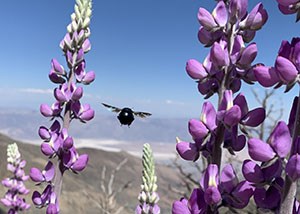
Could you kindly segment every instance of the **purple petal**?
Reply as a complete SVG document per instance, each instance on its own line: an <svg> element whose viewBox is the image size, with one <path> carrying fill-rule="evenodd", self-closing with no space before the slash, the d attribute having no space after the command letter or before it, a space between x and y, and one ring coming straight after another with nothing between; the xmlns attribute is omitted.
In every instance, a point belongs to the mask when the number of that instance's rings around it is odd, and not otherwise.
<svg viewBox="0 0 300 214"><path fill-rule="evenodd" d="M287 155L290 151L291 147L291 136L287 125L282 121L280 121L276 126L272 132L268 140L268 141L279 157L283 158L287 156Z"/></svg>
<svg viewBox="0 0 300 214"><path fill-rule="evenodd" d="M253 40L256 34L256 31L254 30L245 30L242 32L243 40L248 43Z"/></svg>
<svg viewBox="0 0 300 214"><path fill-rule="evenodd" d="M288 83L294 80L295 80L296 76L297 76L298 72L294 64L289 60L281 56L278 56L276 59L275 65L276 71L277 71L279 75L281 80L285 83Z"/></svg>
<svg viewBox="0 0 300 214"><path fill-rule="evenodd" d="M219 183L218 176L218 166L215 164L209 164L205 171L205 172L200 181L200 184L205 191L208 187L217 187Z"/></svg>
<svg viewBox="0 0 300 214"><path fill-rule="evenodd" d="M53 115L53 111L52 110L49 106L45 104L41 104L40 109L41 114L46 117L51 117Z"/></svg>
<svg viewBox="0 0 300 214"><path fill-rule="evenodd" d="M69 149L73 146L74 142L73 144L73 138L70 136L69 136L64 140L63 145L64 149Z"/></svg>
<svg viewBox="0 0 300 214"><path fill-rule="evenodd" d="M72 99L73 101L77 101L77 100L81 99L81 98L83 95L83 88L81 87L77 87L75 91L74 91L72 95Z"/></svg>
<svg viewBox="0 0 300 214"><path fill-rule="evenodd" d="M212 13L212 15L217 23L218 23L219 26L224 27L226 25L228 17L228 14L226 6L224 2L223 1L219 1Z"/></svg>
<svg viewBox="0 0 300 214"><path fill-rule="evenodd" d="M291 157L288 162L286 166L286 174L294 181L295 181L300 178L300 158L299 154L296 153L296 154Z"/></svg>
<svg viewBox="0 0 300 214"><path fill-rule="evenodd" d="M190 119L188 125L189 133L192 135L193 139L202 139L208 134L208 130L204 124L200 121L195 119Z"/></svg>
<svg viewBox="0 0 300 214"><path fill-rule="evenodd" d="M56 73L52 70L51 70L48 76L50 80L54 83L58 84L62 84L66 82L66 80L61 76Z"/></svg>
<svg viewBox="0 0 300 214"><path fill-rule="evenodd" d="M242 171L242 172L246 180L253 183L260 183L264 181L263 173L260 167L254 162L250 160L246 160L243 162Z"/></svg>
<svg viewBox="0 0 300 214"><path fill-rule="evenodd" d="M240 151L245 147L246 143L246 138L245 136L241 134L241 136L240 134L234 142L233 140L232 149L235 151Z"/></svg>
<svg viewBox="0 0 300 214"><path fill-rule="evenodd" d="M277 178L281 176L282 170L283 166L282 168L282 163L281 159L277 159L275 162L270 165L266 167L262 168L262 171L264 176L264 180L268 182L272 181L275 178Z"/></svg>
<svg viewBox="0 0 300 214"><path fill-rule="evenodd" d="M49 156L53 155L54 153L53 148L48 144L50 143L42 143L41 146L41 150L44 155Z"/></svg>
<svg viewBox="0 0 300 214"><path fill-rule="evenodd" d="M54 204L49 204L46 210L46 214L58 214L59 212L57 206Z"/></svg>
<svg viewBox="0 0 300 214"><path fill-rule="evenodd" d="M241 111L239 106L238 105L234 105L234 106L229 109L229 110L225 112L224 119L224 123L229 126L231 127L238 124L241 118Z"/></svg>
<svg viewBox="0 0 300 214"><path fill-rule="evenodd" d="M238 183L238 179L234 170L231 164L227 164L223 169L220 176L220 183L222 187L227 193L231 193L231 192Z"/></svg>
<svg viewBox="0 0 300 214"><path fill-rule="evenodd" d="M42 182L44 181L44 177L42 173L39 169L35 168L31 168L30 170L30 174L29 174L32 181L37 182Z"/></svg>
<svg viewBox="0 0 300 214"><path fill-rule="evenodd" d="M199 22L203 27L209 31L210 31L215 27L217 27L217 25L213 17L206 9L202 8L200 8L198 12L198 20Z"/></svg>
<svg viewBox="0 0 300 214"><path fill-rule="evenodd" d="M255 189L254 194L254 200L258 207L266 209L274 209L280 206L280 200L281 196L279 192L274 186L270 186L267 191L263 188L259 188Z"/></svg>
<svg viewBox="0 0 300 214"><path fill-rule="evenodd" d="M231 0L230 2L229 9L229 13L231 18L231 22L233 22L233 23L237 22L236 18L240 20L241 19L245 16L247 12L248 2L247 0Z"/></svg>
<svg viewBox="0 0 300 214"><path fill-rule="evenodd" d="M199 151L197 147L194 143L185 142L181 141L176 144L176 149L178 153L183 159L191 161L196 161L199 157Z"/></svg>
<svg viewBox="0 0 300 214"><path fill-rule="evenodd" d="M50 161L48 161L47 165L46 165L44 170L43 172L45 179L47 182L51 181L54 177L55 173L55 168L52 162Z"/></svg>
<svg viewBox="0 0 300 214"><path fill-rule="evenodd" d="M270 87L274 85L280 81L278 80L280 80L274 67L269 67L261 65L259 65L253 68L254 74L256 78L261 85L265 87Z"/></svg>
<svg viewBox="0 0 300 214"><path fill-rule="evenodd" d="M287 59L289 58L291 54L292 48L291 44L289 42L285 40L284 39L281 43L281 45L278 52L278 55L283 57Z"/></svg>
<svg viewBox="0 0 300 214"><path fill-rule="evenodd" d="M249 14L246 20L246 24L247 28L251 29L252 30L257 30L261 28L266 22L268 18L268 16L267 11L263 8L263 4L262 3L258 3Z"/></svg>
<svg viewBox="0 0 300 214"><path fill-rule="evenodd" d="M204 198L206 203L210 205L216 204L220 202L222 198L220 193L217 187L213 186L208 187L205 191L204 196Z"/></svg>
<svg viewBox="0 0 300 214"><path fill-rule="evenodd" d="M12 201L9 200L5 198L1 198L3 199L0 199L0 201L4 206L8 207L12 206Z"/></svg>
<svg viewBox="0 0 300 214"><path fill-rule="evenodd" d="M292 107L290 111L289 118L289 120L288 125L290 133L292 134L293 132L296 114L298 103L298 97L296 96L293 101Z"/></svg>
<svg viewBox="0 0 300 214"><path fill-rule="evenodd" d="M253 62L257 55L257 47L255 43L252 43L246 47L243 51L240 58L238 63L242 65L249 65Z"/></svg>
<svg viewBox="0 0 300 214"><path fill-rule="evenodd" d="M91 83L95 80L95 76L96 76L94 71L89 71L89 73L88 71L82 80L82 83L86 85L90 84Z"/></svg>
<svg viewBox="0 0 300 214"><path fill-rule="evenodd" d="M56 72L61 75L64 75L65 73L64 68L59 63L56 59L52 59L51 63L53 68L55 71Z"/></svg>
<svg viewBox="0 0 300 214"><path fill-rule="evenodd" d="M234 98L233 103L234 104L239 106L241 111L241 116L244 117L248 112L249 111L248 108L247 102L245 96L241 93L239 94Z"/></svg>
<svg viewBox="0 0 300 214"><path fill-rule="evenodd" d="M32 196L32 200L34 204L38 206L41 205L42 205L42 203L41 194L39 192L35 191L34 191Z"/></svg>
<svg viewBox="0 0 300 214"><path fill-rule="evenodd" d="M212 131L217 127L216 124L216 112L213 105L209 102L205 102L202 107L202 111L201 114L200 119L207 127L210 131Z"/></svg>
<svg viewBox="0 0 300 214"><path fill-rule="evenodd" d="M201 80L207 76L208 75L205 69L201 63L194 59L191 59L187 61L186 66L186 70L188 75L193 79L197 79Z"/></svg>
<svg viewBox="0 0 300 214"><path fill-rule="evenodd" d="M79 157L72 166L72 168L71 166L72 170L77 171L81 171L85 168L88 163L89 157L87 154L82 154L84 155L80 155Z"/></svg>
<svg viewBox="0 0 300 214"><path fill-rule="evenodd" d="M215 66L221 67L225 66L229 64L229 59L227 50L223 48L220 44L221 43L215 42L211 49L210 53L211 59L211 60Z"/></svg>
<svg viewBox="0 0 300 214"><path fill-rule="evenodd" d="M85 120L83 121L88 121L94 118L94 110L92 109L88 109L90 110L85 111L81 114L80 119Z"/></svg>
<svg viewBox="0 0 300 214"><path fill-rule="evenodd" d="M249 111L242 119L241 123L248 126L253 127L255 127L259 125L264 121L265 117L265 109L263 108L256 108L256 109Z"/></svg>
<svg viewBox="0 0 300 214"><path fill-rule="evenodd" d="M172 206L172 214L191 214L191 213L187 205L187 204L180 200L181 201L175 201ZM140 214L143 212L136 212L136 214Z"/></svg>
<svg viewBox="0 0 300 214"><path fill-rule="evenodd" d="M85 39L85 40L82 45L82 50L83 48L84 53L86 53L91 50L91 44L89 40L90 39Z"/></svg>
<svg viewBox="0 0 300 214"><path fill-rule="evenodd" d="M39 133L38 133L41 138L41 139L46 140L50 139L51 136L47 128L43 126L42 125L39 129Z"/></svg>
<svg viewBox="0 0 300 214"><path fill-rule="evenodd" d="M61 102L59 103L67 102L68 100L64 93L58 88L55 88L54 93L54 95L57 101Z"/></svg>
<svg viewBox="0 0 300 214"><path fill-rule="evenodd" d="M275 155L275 153L269 144L266 143L259 139L253 138L251 138L248 142L248 151L251 158L256 161L260 161L263 162L271 160Z"/></svg>
<svg viewBox="0 0 300 214"><path fill-rule="evenodd" d="M198 188L196 189L194 189L193 192L192 192L188 202L190 206L191 210L191 214L196 213L205 213L206 209L206 204L204 198L204 193L202 189Z"/></svg>
<svg viewBox="0 0 300 214"><path fill-rule="evenodd" d="M284 6L289 6L298 2L300 0L277 0L278 4L280 4Z"/></svg>
<svg viewBox="0 0 300 214"><path fill-rule="evenodd" d="M253 194L255 189L250 183L246 181L241 181L243 182L240 182L232 193L232 194L235 199L235 203L233 204L235 208L241 209L245 207L249 202L249 201Z"/></svg>

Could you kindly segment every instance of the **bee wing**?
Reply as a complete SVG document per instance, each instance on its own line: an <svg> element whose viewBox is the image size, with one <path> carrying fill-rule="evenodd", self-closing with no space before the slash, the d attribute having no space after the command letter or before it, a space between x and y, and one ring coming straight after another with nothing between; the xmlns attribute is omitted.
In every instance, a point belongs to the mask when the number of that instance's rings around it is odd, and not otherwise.
<svg viewBox="0 0 300 214"><path fill-rule="evenodd" d="M149 116L153 115L151 113L143 112L133 112L134 115L139 117L144 118L148 116Z"/></svg>
<svg viewBox="0 0 300 214"><path fill-rule="evenodd" d="M107 109L113 112L119 113L122 109L116 107L103 103L101 104L106 107L107 108L109 108Z"/></svg>

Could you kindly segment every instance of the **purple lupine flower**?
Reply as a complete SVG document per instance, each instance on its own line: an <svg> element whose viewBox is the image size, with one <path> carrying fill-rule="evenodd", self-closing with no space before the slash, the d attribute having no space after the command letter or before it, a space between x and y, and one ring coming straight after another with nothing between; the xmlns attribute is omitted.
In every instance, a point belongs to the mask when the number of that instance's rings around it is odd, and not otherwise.
<svg viewBox="0 0 300 214"><path fill-rule="evenodd" d="M298 6L300 1L298 0L277 0L278 3L278 7L280 11L284 14L288 15L289 14L293 14L299 12L299 6ZM299 21L299 19L297 16L297 21Z"/></svg>
<svg viewBox="0 0 300 214"><path fill-rule="evenodd" d="M14 214L23 211L30 209L30 204L27 204L25 200L21 195L26 195L30 192L25 186L24 181L28 180L29 176L25 175L24 168L26 164L26 161L21 159L21 155L19 152L18 147L16 143L8 145L7 150L7 169L14 174L11 178L7 178L2 181L2 185L8 189L4 197L0 201L3 205L9 208L8 213Z"/></svg>
<svg viewBox="0 0 300 214"><path fill-rule="evenodd" d="M177 137L177 142L176 149L178 153L183 159L191 161L196 161L199 157L200 153L199 153L204 146L202 144L207 136L212 133L216 127L216 112L213 106L210 102L206 102L203 104L202 111L200 116L200 120L192 119L190 120L188 124L188 128L189 132L193 139L195 143L188 142L182 141L178 138Z"/></svg>
<svg viewBox="0 0 300 214"><path fill-rule="evenodd" d="M66 58L66 63L69 71L54 58L51 62L51 69L49 75L49 80L58 85L54 90L54 96L56 100L51 106L43 103L40 107L40 111L43 116L52 118L50 120L59 118L63 120L60 124L59 120L54 120L50 128L43 126L39 127L39 135L43 141L41 148L42 153L50 159L57 158L56 162L49 161L43 170L32 168L30 172L30 176L33 181L39 184L46 183L47 185L42 193L35 191L32 197L33 202L38 208L46 207L46 213L59 213L59 201L63 175L65 171L69 170L75 173L82 171L87 166L89 158L87 154L78 154L73 137L68 134L70 124L73 119L78 119L82 122L86 122L90 120L94 117L94 113L89 104L81 104L80 100L83 96L83 88L78 84L83 84L87 85L94 81L95 77L94 71L86 72L85 69L86 63L84 59L86 53L92 48L89 40L90 32L89 28L91 13L91 0L77 0L75 7L75 11L71 16L72 21L67 28L67 33L59 44ZM53 164L58 162L56 166Z"/></svg>
<svg viewBox="0 0 300 214"><path fill-rule="evenodd" d="M300 65L298 61L298 56L300 52L300 38L293 38L291 42L286 41L282 41L275 63L275 67L269 67L261 65L254 68L254 73L259 83L265 87L269 87L274 85L277 83L282 85L282 84L286 85L286 91L290 90L298 80L299 73L300 69Z"/></svg>
<svg viewBox="0 0 300 214"><path fill-rule="evenodd" d="M247 181L243 181L239 182L236 174L231 164L227 164L223 169L220 176L220 187L222 194L222 196L223 200L231 206L235 208L240 208L238 209L244 208L248 204L250 199L253 194L254 190L254 187Z"/></svg>
<svg viewBox="0 0 300 214"><path fill-rule="evenodd" d="M33 181L38 183L47 182L51 182L55 175L55 170L54 165L50 160L45 167L46 168L42 171L41 171L37 168L31 168L30 173L30 177L32 180Z"/></svg>
<svg viewBox="0 0 300 214"><path fill-rule="evenodd" d="M189 199L189 200L183 198L179 200L174 202L172 206L172 214L190 214L205 213L207 209L207 205L205 202L204 197L204 193L202 189L200 188L198 188L193 190Z"/></svg>
<svg viewBox="0 0 300 214"><path fill-rule="evenodd" d="M284 182L282 178L280 177L278 177L271 183L267 189L263 188L256 188L254 192L254 200L257 206L264 209L267 209L275 211L275 213L279 211L278 210L280 206L281 197L281 193L280 193L282 190Z"/></svg>
<svg viewBox="0 0 300 214"><path fill-rule="evenodd" d="M221 195L218 188L219 183L218 166L214 164L209 164L204 173L201 180L200 179L200 184L203 189L204 193L204 198L206 203L210 205L215 205L221 201Z"/></svg>
<svg viewBox="0 0 300 214"><path fill-rule="evenodd" d="M276 155L280 158L282 158L286 157L290 150L291 146L291 136L287 125L282 121L280 121L273 130L268 139L266 143L260 139L252 138L248 141L248 149L250 157L254 160L263 162L265 161L269 161L275 157Z"/></svg>
<svg viewBox="0 0 300 214"><path fill-rule="evenodd" d="M268 14L260 2L247 14L248 0L232 0L230 1L218 1L212 13L203 8L199 8L198 19L201 25L198 34L199 41L207 47L211 47L203 63L193 59L187 61L186 70L189 76L197 82L199 91L207 99L218 92L218 113L214 112L214 120L209 120L211 127L202 117L198 120L193 119L189 121L189 131L193 139L194 143L179 141L176 146L177 151L183 159L196 161L201 153L207 160L209 164L200 182L200 188L194 190L189 200L184 199L174 202L171 213L218 213L218 208L224 206L235 208L242 208L247 205L256 188L252 182L245 180L239 182L231 165L225 167L219 176L219 171L222 159L221 145L226 148L232 153L243 149L246 143L246 131L241 127L246 126L255 127L261 124L265 118L265 110L261 108L249 110L244 94L240 94L234 97L234 93L240 91L242 80L252 85L257 79L254 70L259 65L252 65L257 55L257 48L256 43L246 44L254 38L255 34L266 22L268 18ZM270 138L271 157L268 161L276 157L275 164L260 170L262 175L267 174L257 183L267 180L272 183L275 180L267 176L278 164L278 172L282 170L281 158L286 157L286 150L277 143L287 137L281 126ZM280 139L279 133L284 133L283 137ZM259 153L259 157L264 155Z"/></svg>

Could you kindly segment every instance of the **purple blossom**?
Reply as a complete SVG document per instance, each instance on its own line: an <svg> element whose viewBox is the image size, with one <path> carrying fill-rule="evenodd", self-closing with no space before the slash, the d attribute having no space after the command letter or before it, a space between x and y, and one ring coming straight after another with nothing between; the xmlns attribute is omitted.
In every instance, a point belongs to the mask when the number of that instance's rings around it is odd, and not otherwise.
<svg viewBox="0 0 300 214"><path fill-rule="evenodd" d="M278 7L280 11L284 14L286 14L286 15L295 13L299 12L299 6L298 6L300 1L298 0L277 0L278 4ZM297 21L299 20L297 17Z"/></svg>
<svg viewBox="0 0 300 214"><path fill-rule="evenodd" d="M261 65L255 68L254 71L256 77L260 84L266 87L274 86L276 83L283 84L287 86L286 91L290 90L298 80L297 79L300 68L298 57L300 52L300 38L293 38L291 42L286 41L282 41L275 63L275 67L269 67Z"/></svg>
<svg viewBox="0 0 300 214"><path fill-rule="evenodd" d="M25 174L24 168L26 164L26 161L21 159L21 155L19 152L18 147L16 143L8 145L7 150L7 169L14 174L12 176L3 180L2 181L2 185L8 189L4 197L0 199L0 202L9 209L7 213L16 213L30 209L30 204L27 204L25 200L21 195L26 195L30 192L25 186L24 182L30 177Z"/></svg>
<svg viewBox="0 0 300 214"><path fill-rule="evenodd" d="M92 48L89 40L90 32L89 26L91 13L91 1L84 1L80 0L76 2L75 11L71 16L71 24L68 25L67 30L68 32L60 44L60 46L66 58L67 69L54 58L51 62L51 69L49 75L50 80L58 85L54 90L54 96L56 100L51 106L43 103L40 107L40 111L43 116L48 117L52 120L55 119L50 128L43 126L39 128L39 135L43 141L41 148L42 153L50 159L58 158L56 162L49 161L43 170L33 168L29 171L31 179L38 184L44 183L47 185L42 193L35 191L32 196L33 203L39 208L46 207L46 213L50 214L59 213L59 200L61 193L62 178L65 171L69 170L75 173L82 171L87 166L89 158L87 154L79 154L76 149L73 137L69 135L69 130L70 124L73 120L77 119L82 122L86 122L90 120L94 117L94 111L89 104L81 105L80 100L83 96L83 88L80 84L88 85L95 80L95 71L85 72L86 63L84 58L86 53ZM58 164L55 167L54 163Z"/></svg>
<svg viewBox="0 0 300 214"><path fill-rule="evenodd" d="M183 198L178 201L175 201L172 206L172 214L190 214L205 213L207 209L207 206L204 200L204 193L202 189L198 188L199 189L194 189L190 196L189 200Z"/></svg>
<svg viewBox="0 0 300 214"><path fill-rule="evenodd" d="M252 138L248 141L248 149L250 157L254 160L259 161L269 161L275 157L275 155L279 157L279 158L283 158L286 157L290 150L291 146L291 136L287 125L282 121L280 121L273 130L268 139L266 143L260 139Z"/></svg>

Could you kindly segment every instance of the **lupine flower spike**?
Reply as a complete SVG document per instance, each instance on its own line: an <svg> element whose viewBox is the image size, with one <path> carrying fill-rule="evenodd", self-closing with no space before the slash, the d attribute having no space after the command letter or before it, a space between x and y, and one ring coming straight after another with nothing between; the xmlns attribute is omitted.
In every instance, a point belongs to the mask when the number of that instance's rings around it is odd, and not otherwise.
<svg viewBox="0 0 300 214"><path fill-rule="evenodd" d="M157 189L158 187L156 183L157 179L156 175L155 174L155 165L153 156L151 148L149 144L144 144L143 153L143 158L142 162L143 166L143 170L142 183L141 187L142 189L138 197L138 199L140 203L137 207L135 213L138 214L159 214L160 212L160 208L158 205L159 197L157 193Z"/></svg>
<svg viewBox="0 0 300 214"><path fill-rule="evenodd" d="M94 111L89 104L83 104L79 101L83 96L83 87L79 84L87 85L94 81L95 77L94 71L85 72L86 64L84 56L91 48L89 39L90 33L89 24L90 24L92 0L76 0L74 12L71 16L71 22L67 27L67 32L60 45L66 59L68 70L55 59L51 60L51 69L49 75L50 81L58 85L54 90L54 96L56 100L52 105L42 104L39 110L43 116L50 118L53 122L50 128L42 126L39 129L39 135L43 141L41 148L42 153L50 159L43 170L32 168L30 172L31 179L38 184L45 183L45 188L42 193L35 191L32 196L33 203L39 208L47 207L46 213L59 213L59 199L61 192L63 173L68 170L77 173L81 171L86 167L89 158L87 154L79 155L75 147L75 143L72 136L69 135L69 127L72 120L77 119L84 123L90 120L94 117ZM57 166L50 160L57 157ZM59 122L60 118L63 121Z"/></svg>
<svg viewBox="0 0 300 214"><path fill-rule="evenodd" d="M30 191L25 187L24 182L29 179L29 176L25 175L24 168L26 164L26 161L21 159L21 155L19 151L16 142L7 146L7 170L14 174L9 178L7 178L2 181L2 185L8 189L4 197L0 201L5 206L9 209L7 213L12 214L17 214L21 211L29 210L31 204L27 204L25 200L21 195L27 195Z"/></svg>

